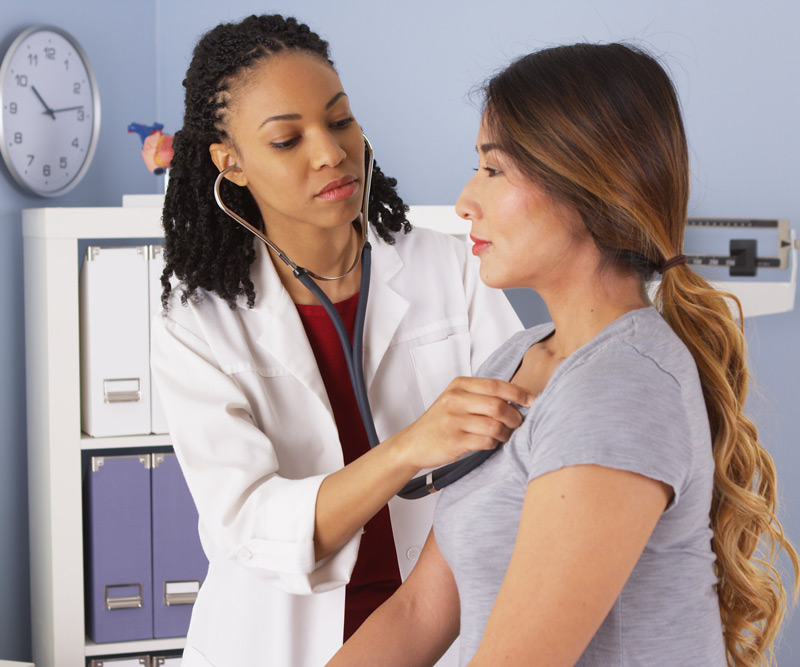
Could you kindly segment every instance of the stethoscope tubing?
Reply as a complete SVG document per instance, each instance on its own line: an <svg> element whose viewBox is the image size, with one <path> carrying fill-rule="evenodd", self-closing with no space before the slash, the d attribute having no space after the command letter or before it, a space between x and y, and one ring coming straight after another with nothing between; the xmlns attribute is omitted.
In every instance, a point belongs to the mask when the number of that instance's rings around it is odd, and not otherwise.
<svg viewBox="0 0 800 667"><path fill-rule="evenodd" d="M363 247L361 253L362 270L352 345L344 323L336 308L327 296L302 267L294 270L293 274L318 300L330 318L336 330L345 358L358 409L371 447L377 446L380 442L377 434L368 400L363 371L363 334L365 321L366 307L368 301L371 261L371 247L368 241Z"/></svg>

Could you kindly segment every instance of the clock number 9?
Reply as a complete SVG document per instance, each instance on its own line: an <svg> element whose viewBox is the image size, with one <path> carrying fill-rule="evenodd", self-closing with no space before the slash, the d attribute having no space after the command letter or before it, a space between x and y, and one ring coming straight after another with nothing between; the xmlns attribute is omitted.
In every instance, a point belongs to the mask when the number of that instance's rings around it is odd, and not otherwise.
<svg viewBox="0 0 800 667"><path fill-rule="evenodd" d="M17 113L17 103L13 102L9 104L9 113L13 115Z"/></svg>

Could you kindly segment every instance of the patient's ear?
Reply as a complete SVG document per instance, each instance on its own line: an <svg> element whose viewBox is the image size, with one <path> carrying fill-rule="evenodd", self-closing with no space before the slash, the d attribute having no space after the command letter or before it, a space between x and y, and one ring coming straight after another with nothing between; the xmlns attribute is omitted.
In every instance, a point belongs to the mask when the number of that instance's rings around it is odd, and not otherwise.
<svg viewBox="0 0 800 667"><path fill-rule="evenodd" d="M212 160L220 172L230 166L236 167L228 172L225 176L225 178L237 185L243 187L247 185L248 181L243 171L238 166L236 158L231 148L225 144L221 143L216 143L209 146L209 150Z"/></svg>

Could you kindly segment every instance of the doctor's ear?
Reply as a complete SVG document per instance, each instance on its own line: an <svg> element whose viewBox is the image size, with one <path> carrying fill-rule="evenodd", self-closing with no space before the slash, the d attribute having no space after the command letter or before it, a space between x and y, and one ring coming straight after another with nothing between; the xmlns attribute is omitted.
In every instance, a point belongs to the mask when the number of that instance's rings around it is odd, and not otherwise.
<svg viewBox="0 0 800 667"><path fill-rule="evenodd" d="M235 157L231 150L227 145L220 143L216 143L209 146L209 151L213 162L220 172L229 167L234 167L225 176L226 179L243 188L249 183L243 171L239 167Z"/></svg>

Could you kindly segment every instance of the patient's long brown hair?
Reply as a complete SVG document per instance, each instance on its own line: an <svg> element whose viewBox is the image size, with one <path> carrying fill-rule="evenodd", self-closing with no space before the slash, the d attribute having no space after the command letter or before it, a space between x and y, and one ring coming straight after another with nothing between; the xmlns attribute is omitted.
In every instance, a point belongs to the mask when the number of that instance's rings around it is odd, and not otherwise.
<svg viewBox="0 0 800 667"><path fill-rule="evenodd" d="M556 199L576 208L607 261L630 268L648 282L659 265L682 252L689 193L688 149L678 99L671 80L656 59L636 47L620 44L579 44L546 49L521 58L490 80L486 87L485 118L492 140L500 144L524 173ZM685 264L666 270L655 298L656 307L691 352L697 365L709 418L715 464L715 480L710 519L712 528L721 617L729 664L739 666L768 665L774 660L773 645L784 615L787 594L775 562L782 548L794 568L794 596L798 587L798 558L777 517L776 471L772 458L758 440L757 429L743 413L748 381L741 307L734 296L717 291ZM726 297L738 308L738 323L732 315Z"/></svg>

